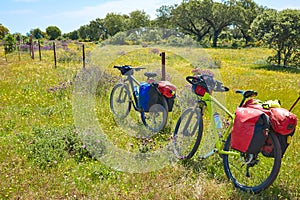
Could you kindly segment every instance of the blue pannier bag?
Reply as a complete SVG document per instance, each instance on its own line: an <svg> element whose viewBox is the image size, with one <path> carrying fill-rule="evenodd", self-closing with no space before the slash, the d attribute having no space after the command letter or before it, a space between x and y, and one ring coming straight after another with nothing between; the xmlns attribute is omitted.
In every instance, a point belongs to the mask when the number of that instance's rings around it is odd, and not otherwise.
<svg viewBox="0 0 300 200"><path fill-rule="evenodd" d="M159 93L157 89L157 87L155 87L155 85L147 83L148 82L143 82L141 83L140 84L139 97L139 101L138 103L139 107L143 109L143 111L148 112L151 106L157 103L159 98Z"/></svg>

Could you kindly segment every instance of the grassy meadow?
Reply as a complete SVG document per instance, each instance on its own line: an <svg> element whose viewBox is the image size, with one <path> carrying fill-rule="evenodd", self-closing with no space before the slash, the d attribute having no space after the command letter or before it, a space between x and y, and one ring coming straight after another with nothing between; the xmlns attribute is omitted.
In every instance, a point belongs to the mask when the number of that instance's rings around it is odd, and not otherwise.
<svg viewBox="0 0 300 200"><path fill-rule="evenodd" d="M199 161L195 158L187 162L181 162L145 173L132 173L120 171L106 165L94 158L88 151L78 136L78 131L75 127L73 107L74 82L82 70L82 63L76 59L65 62L59 62L55 69L52 57L52 52L47 52L41 61L28 59L29 55L21 54L22 60L18 60L18 55L8 55L8 63L2 54L0 60L0 181L0 199L300 199L300 155L298 151L300 147L299 125L282 161L282 166L278 177L270 188L258 195L248 194L235 189L227 179L223 170L222 161L217 154L203 161ZM90 45L87 49L87 69L95 67L102 72L95 93L95 109L89 111L95 113L96 118L107 138L119 148L132 152L153 152L162 148L170 139L177 120L185 105L182 101L186 87L185 76L190 75L192 70L196 67L214 72L216 78L222 81L230 90L221 100L229 110L234 111L242 98L233 91L240 89L252 89L258 91L257 98L261 100L280 99L284 108L289 108L298 97L300 90L300 71L295 69L270 67L264 60L274 52L268 49L259 48L239 49L214 49L151 47L129 46L101 46ZM150 139L141 139L133 137L124 128L116 123L109 108L109 96L112 88L121 78L116 70L112 69L113 65L121 65L144 66L149 71L160 73L161 61L160 52L166 51L166 61L167 79L177 86L178 95L173 112L169 116L169 120L166 128L162 132ZM143 72L137 72L134 76L140 81L144 81ZM292 110L299 118L300 114L300 103ZM211 63L216 64L221 68L210 69ZM131 112L132 117L136 117L136 113Z"/></svg>

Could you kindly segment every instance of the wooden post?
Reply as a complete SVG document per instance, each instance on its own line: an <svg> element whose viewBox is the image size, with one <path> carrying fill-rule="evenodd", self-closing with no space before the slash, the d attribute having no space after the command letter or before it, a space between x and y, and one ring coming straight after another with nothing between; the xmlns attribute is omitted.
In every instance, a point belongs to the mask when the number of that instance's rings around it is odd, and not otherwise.
<svg viewBox="0 0 300 200"><path fill-rule="evenodd" d="M6 44L4 44L4 45L4 49L5 59L7 63L8 61L7 57Z"/></svg>
<svg viewBox="0 0 300 200"><path fill-rule="evenodd" d="M54 55L54 59L55 69L57 66L56 53L56 49L55 42L53 42L53 47Z"/></svg>
<svg viewBox="0 0 300 200"><path fill-rule="evenodd" d="M18 55L19 61L21 61L20 48L20 43L17 47Z"/></svg>
<svg viewBox="0 0 300 200"><path fill-rule="evenodd" d="M32 34L30 37L30 46L31 58L34 59L34 46L32 38Z"/></svg>
<svg viewBox="0 0 300 200"><path fill-rule="evenodd" d="M42 60L41 53L41 48L40 41L38 41L38 46L39 52L39 56L40 62Z"/></svg>
<svg viewBox="0 0 300 200"><path fill-rule="evenodd" d="M162 57L162 81L165 81L166 79L165 64L165 52L163 52L159 55Z"/></svg>
<svg viewBox="0 0 300 200"><path fill-rule="evenodd" d="M85 68L85 48L84 44L82 45L83 55L82 53L83 57L83 68Z"/></svg>

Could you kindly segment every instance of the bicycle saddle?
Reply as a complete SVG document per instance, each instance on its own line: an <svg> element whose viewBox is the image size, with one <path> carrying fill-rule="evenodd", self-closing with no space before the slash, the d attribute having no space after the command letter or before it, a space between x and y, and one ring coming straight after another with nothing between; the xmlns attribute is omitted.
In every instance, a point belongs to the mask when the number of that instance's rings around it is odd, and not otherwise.
<svg viewBox="0 0 300 200"><path fill-rule="evenodd" d="M157 76L158 75L154 72L145 72L144 75L149 78L152 78Z"/></svg>
<svg viewBox="0 0 300 200"><path fill-rule="evenodd" d="M257 96L258 93L256 91L250 90L245 91L241 90L237 90L236 93L242 94L244 98L247 98Z"/></svg>

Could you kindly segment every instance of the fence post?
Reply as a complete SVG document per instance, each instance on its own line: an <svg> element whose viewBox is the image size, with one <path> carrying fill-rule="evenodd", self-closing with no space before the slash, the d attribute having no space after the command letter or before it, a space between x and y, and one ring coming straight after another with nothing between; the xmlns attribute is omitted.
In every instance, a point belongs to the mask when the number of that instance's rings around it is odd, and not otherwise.
<svg viewBox="0 0 300 200"><path fill-rule="evenodd" d="M38 46L39 52L39 56L40 62L42 60L41 55L41 51L40 40L38 40Z"/></svg>
<svg viewBox="0 0 300 200"><path fill-rule="evenodd" d="M57 66L56 53L56 49L55 42L53 42L53 47L54 55L54 59L55 69Z"/></svg>
<svg viewBox="0 0 300 200"><path fill-rule="evenodd" d="M21 44L17 45L17 48L19 61L21 61L20 49L20 45Z"/></svg>
<svg viewBox="0 0 300 200"><path fill-rule="evenodd" d="M162 57L162 81L165 81L166 79L165 64L165 52L163 52L159 55Z"/></svg>
<svg viewBox="0 0 300 200"><path fill-rule="evenodd" d="M30 37L30 46L31 58L34 59L34 47L32 38L32 34Z"/></svg>
<svg viewBox="0 0 300 200"><path fill-rule="evenodd" d="M85 48L84 44L82 45L83 55L82 53L83 57L83 68L85 68Z"/></svg>
<svg viewBox="0 0 300 200"><path fill-rule="evenodd" d="M4 53L6 62L8 62L6 48L5 49L6 45L7 44L4 44Z"/></svg>

